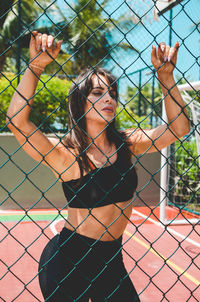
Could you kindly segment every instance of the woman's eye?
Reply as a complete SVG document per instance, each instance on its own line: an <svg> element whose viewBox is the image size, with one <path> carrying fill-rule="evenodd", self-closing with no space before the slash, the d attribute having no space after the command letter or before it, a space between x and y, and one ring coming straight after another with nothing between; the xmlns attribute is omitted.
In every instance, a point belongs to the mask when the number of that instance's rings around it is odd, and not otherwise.
<svg viewBox="0 0 200 302"><path fill-rule="evenodd" d="M101 95L105 94L105 92L99 91L93 91L93 95L96 96L101 96ZM114 99L116 98L116 95L114 91L112 92L113 91L109 91L109 95Z"/></svg>
<svg viewBox="0 0 200 302"><path fill-rule="evenodd" d="M93 92L93 94L98 96L103 94L101 93L103 92Z"/></svg>

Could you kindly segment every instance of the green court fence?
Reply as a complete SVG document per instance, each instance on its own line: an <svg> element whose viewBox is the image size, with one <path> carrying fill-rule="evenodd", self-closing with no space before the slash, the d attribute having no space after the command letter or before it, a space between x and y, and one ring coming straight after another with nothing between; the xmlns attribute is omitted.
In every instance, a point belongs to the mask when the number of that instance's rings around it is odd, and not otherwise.
<svg viewBox="0 0 200 302"><path fill-rule="evenodd" d="M168 151L167 157L159 152L155 162L160 164L160 158L165 157L166 164L151 172L142 160L147 155L135 157L135 164L139 171L146 171L149 177L146 183L139 187L132 201L134 206L146 207L148 214L142 223L136 224L129 219L129 223L137 227L133 235L139 234L144 238L142 227L165 200L154 194L154 200L150 201L143 194L148 185L154 184L153 190L163 191L168 200L164 208L166 216L170 206L177 211L174 217L167 220L169 224L179 220L179 216L185 220L182 224L190 224L191 230L180 243L174 236L178 247L164 260L163 264L152 277L142 268L141 263L146 254L151 255L152 248L156 254L155 244L171 233L162 220L163 232L151 242L146 238L150 248L133 265L128 271L133 272L139 268L146 276L148 280L144 285L141 279L139 294L142 301L150 301L148 297L144 298L149 286L153 284L162 297L154 301L172 301L168 296L171 291L174 295L173 301L181 301L176 298L176 285L180 283L183 289L187 291L187 301L200 301L200 287L197 278L194 287L181 279L181 275L187 274L192 264L199 273L200 265L198 253L192 254L184 251L191 263L181 272L171 267L175 277L170 287L165 289L158 287L153 278L170 266L170 261L177 251L183 250L182 244L194 233L199 242L200 186L199 153L198 149L200 130L199 120L195 122L194 115L199 117L200 61L200 8L198 0L168 1L135 0L131 1L113 0L79 0L75 1L65 0L50 1L22 0L2 0L0 7L0 125L1 129L0 156L0 211L1 245L8 251L13 250L9 244L10 237L21 246L18 258L7 262L7 257L1 256L2 271L0 280L4 285L9 274L20 283L19 290L12 293L10 301L41 301L38 292L30 286L38 277L37 271L32 279L24 282L21 273L17 271L17 267L27 255L38 264L39 258L32 255L29 248L40 240L46 233L47 229L59 219L65 219L66 202L52 193L56 186L59 192L60 183L52 177L51 184L46 187L41 185L43 172L40 163L33 163L27 168L29 159L22 153L20 161L17 157L23 146L16 145L6 125L6 113L13 94L25 70L29 64L29 40L33 30L54 35L57 40L63 39L61 51L57 59L48 66L39 81L31 114L31 120L44 132L62 140L70 130L67 126L69 114L68 105L68 97L70 86L84 67L104 67L112 72L116 77L119 87L120 98L116 116L116 124L119 129L133 128L137 129L152 128L164 123L162 108L163 96L155 71L151 63L150 56L152 44L157 45L163 41L172 46L178 40L180 44L178 62L174 72L177 85L189 85L186 89L190 98L186 106L191 124L191 130L189 134L172 145ZM28 246L21 242L15 232L15 228L25 221L31 221L34 226L38 226L39 232ZM29 210L38 208L50 208L56 210L42 228ZM0 300L8 302L5 291L12 291L11 284L7 280L7 290L0 285ZM167 183L165 188L160 187L159 177L166 166ZM21 209L23 214L17 213L13 221L11 216L5 216L6 210ZM24 294L27 290L31 299L25 300ZM196 108L192 113L191 105L195 102ZM35 193L30 197L29 193L33 188ZM156 221L160 219L159 214L154 215ZM23 202L28 194L29 203ZM60 200L56 203L54 197ZM37 169L41 169L38 176ZM194 222L189 218L196 218ZM105 192L105 197L109 192Z"/></svg>

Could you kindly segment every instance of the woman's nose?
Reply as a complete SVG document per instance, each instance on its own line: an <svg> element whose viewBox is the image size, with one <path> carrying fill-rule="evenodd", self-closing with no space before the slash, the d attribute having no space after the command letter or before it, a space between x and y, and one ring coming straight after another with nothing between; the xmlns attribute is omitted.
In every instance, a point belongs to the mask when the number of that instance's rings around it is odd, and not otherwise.
<svg viewBox="0 0 200 302"><path fill-rule="evenodd" d="M109 91L108 90L104 96L105 100L103 101L107 102L111 102L112 100L112 96L111 96Z"/></svg>

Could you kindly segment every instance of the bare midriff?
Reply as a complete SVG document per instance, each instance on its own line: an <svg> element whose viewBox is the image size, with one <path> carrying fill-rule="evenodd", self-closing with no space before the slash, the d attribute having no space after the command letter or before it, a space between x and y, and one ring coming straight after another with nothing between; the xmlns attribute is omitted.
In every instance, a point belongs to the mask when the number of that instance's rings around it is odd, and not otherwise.
<svg viewBox="0 0 200 302"><path fill-rule="evenodd" d="M119 238L123 233L129 221L132 211L132 203L130 199L129 201L121 202L114 204L112 204L101 207L91 209L73 208L68 208L68 217L65 223L65 227L71 230L75 231L80 234L94 239L98 239L104 241L111 241Z"/></svg>

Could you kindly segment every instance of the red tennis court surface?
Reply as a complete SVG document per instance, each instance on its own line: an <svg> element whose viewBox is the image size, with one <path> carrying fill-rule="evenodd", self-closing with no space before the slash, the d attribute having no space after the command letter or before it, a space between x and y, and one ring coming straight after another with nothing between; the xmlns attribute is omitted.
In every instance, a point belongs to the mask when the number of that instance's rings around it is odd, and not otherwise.
<svg viewBox="0 0 200 302"><path fill-rule="evenodd" d="M159 208L154 209L144 208L134 208L131 220L127 227L123 238L124 248L124 262L132 280L140 296L141 302L174 301L179 302L192 301L200 301L200 225L182 225L172 226L165 228L159 224L157 217L159 217ZM1 256L0 269L0 301L7 301L28 302L43 301L42 295L40 291L37 274L39 257L48 240L62 229L64 222L59 216L56 220L57 212L52 210L33 210L26 213L18 211L8 211L0 212L1 221L0 224ZM168 216L175 217L178 211L168 207ZM62 214L68 214L64 210ZM122 302L127 302L125 298Z"/></svg>

